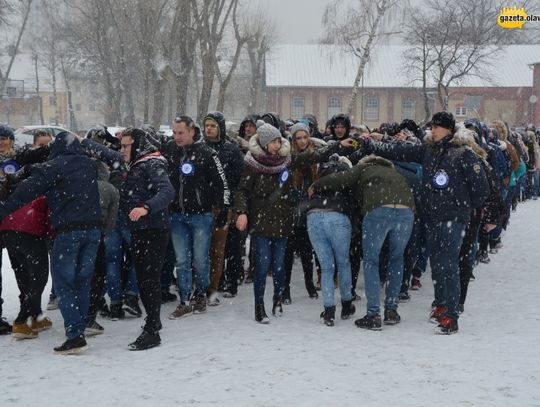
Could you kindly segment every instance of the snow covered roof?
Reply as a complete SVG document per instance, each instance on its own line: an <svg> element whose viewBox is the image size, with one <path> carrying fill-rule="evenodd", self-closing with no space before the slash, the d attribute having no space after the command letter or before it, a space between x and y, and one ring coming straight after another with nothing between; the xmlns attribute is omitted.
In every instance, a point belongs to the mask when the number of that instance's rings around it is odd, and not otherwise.
<svg viewBox="0 0 540 407"><path fill-rule="evenodd" d="M318 87L351 88L356 75L359 59L351 53L344 51L341 47L333 45L301 45L279 45L266 57L266 86L271 87ZM494 63L487 68L489 74L482 77L470 76L460 82L459 87L532 87L533 75L529 65L540 61L540 45L512 45L504 48L497 56ZM378 45L372 51L371 58L364 73L364 87L377 88L420 86L420 82L412 82L406 73L404 55L408 47L397 45Z"/></svg>
<svg viewBox="0 0 540 407"><path fill-rule="evenodd" d="M31 53L21 53L16 55L10 74L8 79L16 81L19 80L24 80L25 93L35 93L36 83L35 63ZM38 61L38 72L40 87L40 92L45 92L52 91L52 77L50 72ZM62 75L59 66L56 75L56 85L58 91L63 91L65 87ZM9 63L9 59L7 55L0 56L0 68L1 66L4 73Z"/></svg>

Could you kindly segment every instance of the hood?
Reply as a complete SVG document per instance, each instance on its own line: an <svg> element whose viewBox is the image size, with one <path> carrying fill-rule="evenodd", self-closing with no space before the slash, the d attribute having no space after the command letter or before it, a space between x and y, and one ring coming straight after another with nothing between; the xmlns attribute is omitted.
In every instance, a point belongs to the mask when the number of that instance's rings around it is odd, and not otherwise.
<svg viewBox="0 0 540 407"><path fill-rule="evenodd" d="M494 138L492 142L493 143L498 145L499 143L499 134L496 128L492 128L491 131L493 134Z"/></svg>
<svg viewBox="0 0 540 407"><path fill-rule="evenodd" d="M381 157L372 154L362 158L359 162L359 164L366 165L378 165L387 167L393 169L394 167L393 163L390 161Z"/></svg>
<svg viewBox="0 0 540 407"><path fill-rule="evenodd" d="M497 131L499 135L500 140L505 141L507 140L508 134L507 128L504 122L500 120L497 120L493 121L492 125Z"/></svg>
<svg viewBox="0 0 540 407"><path fill-rule="evenodd" d="M280 130L282 137L285 137L285 127L284 122L280 119L278 113L269 112L264 114L260 117L260 119L269 124L270 124L279 130Z"/></svg>
<svg viewBox="0 0 540 407"><path fill-rule="evenodd" d="M64 155L82 155L83 153L82 148L77 137L73 134L69 132L65 131L58 134L55 138L54 142L51 146L51 151L49 155L49 159L53 159L59 156Z"/></svg>
<svg viewBox="0 0 540 407"><path fill-rule="evenodd" d="M205 117L202 123L204 130L204 123L205 123L207 119L209 119L215 122L218 126L218 138L216 141L212 141L207 139L208 142L220 142L226 139L226 128L225 119L222 113L218 111L213 111L215 112L209 112Z"/></svg>
<svg viewBox="0 0 540 407"><path fill-rule="evenodd" d="M336 139L335 128L338 122L343 122L346 129L345 133L344 138L348 138L349 136L350 131L351 127L351 123L349 117L346 115L341 113L333 116L330 121L330 125L331 133L334 139Z"/></svg>
<svg viewBox="0 0 540 407"><path fill-rule="evenodd" d="M123 134L131 136L133 138L134 142L132 146L131 153L130 162L133 163L145 155L158 151L160 146L159 141L154 138L151 134L141 129L137 128L130 128L125 130Z"/></svg>
<svg viewBox="0 0 540 407"><path fill-rule="evenodd" d="M249 146L249 151L252 155L256 157L268 154L261 146L259 142L259 137L256 133L248 142ZM282 137L281 140L281 147L279 151L278 150L278 155L284 157L290 155L291 149L290 142L286 139Z"/></svg>
<svg viewBox="0 0 540 407"><path fill-rule="evenodd" d="M255 125L255 127L258 119L259 121L260 117L258 114L250 114L245 117L242 121L239 128L239 134L238 134L243 140L245 137L245 124L249 122Z"/></svg>

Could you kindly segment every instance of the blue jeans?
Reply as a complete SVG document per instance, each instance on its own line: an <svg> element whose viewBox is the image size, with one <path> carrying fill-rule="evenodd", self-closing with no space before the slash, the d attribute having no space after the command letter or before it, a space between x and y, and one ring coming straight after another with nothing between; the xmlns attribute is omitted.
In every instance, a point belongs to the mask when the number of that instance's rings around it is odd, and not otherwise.
<svg viewBox="0 0 540 407"><path fill-rule="evenodd" d="M429 238L427 242L430 255L430 262L432 273L432 279L434 284L435 306L445 306L447 309L445 315L458 319L459 315L457 310L457 306L460 298L459 255L462 243L464 233L465 225L457 222L444 221L436 223L431 222L427 224L427 229Z"/></svg>
<svg viewBox="0 0 540 407"><path fill-rule="evenodd" d="M192 261L195 268L196 275L197 289L199 293L206 294L209 286L210 266L209 253L211 241L213 221L213 214L210 212L203 214L190 214L173 213L171 217L171 237L176 257L175 267L179 284L180 298L182 303L188 303L189 301L192 289Z"/></svg>
<svg viewBox="0 0 540 407"><path fill-rule="evenodd" d="M122 286L121 282L123 255L123 244L131 248L131 233L129 229L117 227L105 236L105 243L107 291L112 304L117 304L122 302ZM138 290L136 276L132 260L127 278L125 291L130 294L138 295Z"/></svg>
<svg viewBox="0 0 540 407"><path fill-rule="evenodd" d="M63 317L67 338L71 339L84 334L86 316L88 311L90 292L90 282L95 269L95 264L101 233L98 229L61 233L56 238L51 253L51 272L55 287L59 308Z"/></svg>
<svg viewBox="0 0 540 407"><path fill-rule="evenodd" d="M368 212L365 216L362 223L362 234L363 244L365 288L367 301L367 315L372 316L380 314L380 292L379 259L382 246L388 235L389 243L389 254L387 283L385 295L385 309L397 310L399 302L399 293L403 277L404 265L403 254L410 237L413 225L414 217L413 211L408 208L399 208L379 207Z"/></svg>
<svg viewBox="0 0 540 407"><path fill-rule="evenodd" d="M284 260L287 243L287 237L274 238L258 236L251 236L251 244L254 247L256 256L254 279L253 283L254 287L255 305L264 304L264 298L267 273L272 268L274 287L274 298L281 298L285 280Z"/></svg>
<svg viewBox="0 0 540 407"><path fill-rule="evenodd" d="M323 303L325 307L330 307L335 305L334 296L334 275L337 262L337 268L339 275L339 286L342 301L350 301L352 297L351 291L352 285L352 280L351 267L349 253L352 229L350 219L345 215L338 212L329 212L321 211L307 214L307 229L311 243L316 253L321 266L321 282L323 298Z"/></svg>
<svg viewBox="0 0 540 407"><path fill-rule="evenodd" d="M533 199L537 200L539 195L540 189L540 170L535 170L535 171L533 175L533 186L532 190L533 194Z"/></svg>

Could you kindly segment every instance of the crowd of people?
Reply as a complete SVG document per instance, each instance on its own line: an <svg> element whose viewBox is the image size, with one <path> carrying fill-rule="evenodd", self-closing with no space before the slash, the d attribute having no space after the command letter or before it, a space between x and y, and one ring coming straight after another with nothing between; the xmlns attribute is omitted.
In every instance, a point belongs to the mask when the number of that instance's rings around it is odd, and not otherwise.
<svg viewBox="0 0 540 407"><path fill-rule="evenodd" d="M269 324L265 303L266 279L271 274L273 281L271 316L282 317L285 305L292 304L291 275L296 254L300 257L307 295L315 301L321 292L323 307L320 319L329 327L336 323L335 289L339 287L341 320L354 316L360 295L355 287L362 268L366 302L366 314L353 322L359 328L373 330L400 323L399 304L410 299L410 290L418 290L429 259L434 295L429 321L436 323L437 334L456 334L476 263L487 263L502 246L501 237L519 201L538 198L540 169L539 134L534 127L512 128L499 119L488 125L474 118L458 124L450 112L438 112L422 128L412 120L382 124L374 130L364 125L354 126L345 114L334 115L321 133L316 117L309 114L299 120L282 121L276 114L248 115L241 123L237 135L227 131L225 118L221 112L209 112L200 125L188 116L177 116L172 123L172 138L167 138L148 125L112 134L103 125L92 129L83 137L65 131L53 137L44 131L36 131L32 148L15 149L13 130L0 124L0 235L2 248L6 248L20 292L20 312L11 324L0 317L0 333L31 340L53 325L40 307L50 268L53 283L47 309L59 308L64 321L66 340L53 350L58 353L76 353L86 348L86 337L101 334L105 330L97 321L98 314L116 321L132 316L146 315L142 332L127 348L142 351L159 345L163 302L178 302L168 319L174 320L207 312L207 306L219 306L221 297L236 298L239 284L253 283L255 322Z"/></svg>

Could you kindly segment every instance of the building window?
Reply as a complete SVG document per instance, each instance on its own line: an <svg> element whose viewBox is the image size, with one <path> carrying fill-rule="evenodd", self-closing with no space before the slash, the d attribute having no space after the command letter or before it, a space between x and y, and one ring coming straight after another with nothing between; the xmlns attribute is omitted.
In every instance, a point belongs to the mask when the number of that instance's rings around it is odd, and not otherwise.
<svg viewBox="0 0 540 407"><path fill-rule="evenodd" d="M96 107L95 104L89 104L88 109L90 110L88 111L94 112L96 111Z"/></svg>
<svg viewBox="0 0 540 407"><path fill-rule="evenodd" d="M330 118L339 113L341 113L341 98L339 97L329 97L328 100L328 118Z"/></svg>
<svg viewBox="0 0 540 407"><path fill-rule="evenodd" d="M409 119L414 120L416 116L416 100L410 97L407 97L402 99L402 120L407 119Z"/></svg>
<svg viewBox="0 0 540 407"><path fill-rule="evenodd" d="M15 87L6 87L6 93L8 97L16 97L17 93L17 88Z"/></svg>
<svg viewBox="0 0 540 407"><path fill-rule="evenodd" d="M456 110L456 117L463 117L467 116L467 109L464 107L457 107Z"/></svg>
<svg viewBox="0 0 540 407"><path fill-rule="evenodd" d="M49 96L49 106L56 106L56 98L53 96Z"/></svg>
<svg viewBox="0 0 540 407"><path fill-rule="evenodd" d="M305 102L304 97L296 96L292 98L291 109L291 115L293 119L299 119L303 117L305 112Z"/></svg>
<svg viewBox="0 0 540 407"><path fill-rule="evenodd" d="M81 104L76 104L75 106L75 110L77 111L81 111Z"/></svg>
<svg viewBox="0 0 540 407"><path fill-rule="evenodd" d="M364 120L370 122L378 121L379 119L379 104L378 97L376 96L367 96L365 101L364 112Z"/></svg>

